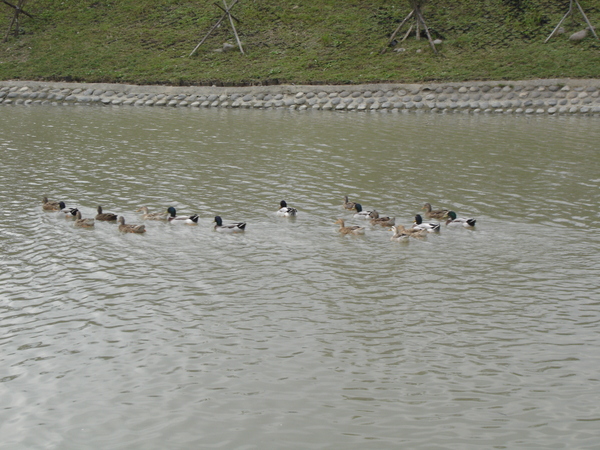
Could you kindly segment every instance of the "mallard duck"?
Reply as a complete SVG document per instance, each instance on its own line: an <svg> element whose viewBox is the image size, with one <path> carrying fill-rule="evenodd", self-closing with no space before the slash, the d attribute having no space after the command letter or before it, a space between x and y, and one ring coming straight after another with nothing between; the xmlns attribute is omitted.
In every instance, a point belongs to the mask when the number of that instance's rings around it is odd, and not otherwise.
<svg viewBox="0 0 600 450"><path fill-rule="evenodd" d="M362 205L359 203L355 203L355 208L353 208L357 211L354 215L354 218L361 219L374 219L379 217L379 213L375 210L371 211L365 211L362 209Z"/></svg>
<svg viewBox="0 0 600 450"><path fill-rule="evenodd" d="M168 222L171 223L181 223L189 225L197 225L199 217L197 214L192 215L188 216L177 216L175 207L170 206L167 210L168 215L169 213Z"/></svg>
<svg viewBox="0 0 600 450"><path fill-rule="evenodd" d="M76 217L76 215L79 210L76 208L64 208L60 210L60 212L64 213L65 219L75 219Z"/></svg>
<svg viewBox="0 0 600 450"><path fill-rule="evenodd" d="M118 217L116 214L110 213L103 213L102 207L98 206L97 210L97 214L95 217L96 220L103 221L116 221Z"/></svg>
<svg viewBox="0 0 600 450"><path fill-rule="evenodd" d="M439 232L440 228L440 224L439 223L429 222L423 222L422 218L420 215L416 215L415 218L414 225L410 228L420 230L424 230L428 232Z"/></svg>
<svg viewBox="0 0 600 450"><path fill-rule="evenodd" d="M392 241L396 241L400 242L403 241L407 242L410 237L410 235L404 232L399 230L396 226L392 226L391 229L393 234L391 238L389 239Z"/></svg>
<svg viewBox="0 0 600 450"><path fill-rule="evenodd" d="M138 212L142 212L142 219L147 220L166 220L168 216L168 212L156 212L150 213L148 207L144 206L142 206L135 211Z"/></svg>
<svg viewBox="0 0 600 450"><path fill-rule="evenodd" d="M288 207L286 201L282 200L280 203L280 208L277 212L277 215L280 216L288 217L292 217L297 215L297 209L290 207Z"/></svg>
<svg viewBox="0 0 600 450"><path fill-rule="evenodd" d="M395 218L393 217L376 217L378 218L371 219L370 223L372 224L370 225L379 225L385 227L390 227L394 225L395 225Z"/></svg>
<svg viewBox="0 0 600 450"><path fill-rule="evenodd" d="M406 234L412 237L413 237L417 238L425 236L428 232L425 230L417 230L413 228L406 228L402 225L397 225L394 227L398 233L402 234Z"/></svg>
<svg viewBox="0 0 600 450"><path fill-rule="evenodd" d="M475 227L476 221L476 219L470 218L458 218L455 212L453 211L449 211L448 214L449 217L447 221L446 220L446 225L462 225L462 226L467 228L471 228Z"/></svg>
<svg viewBox="0 0 600 450"><path fill-rule="evenodd" d="M246 223L242 222L223 225L222 218L219 216L215 216L214 221L215 223L214 230L220 232L232 233L241 232L245 231Z"/></svg>
<svg viewBox="0 0 600 450"><path fill-rule="evenodd" d="M118 227L120 232L137 233L142 233L146 232L145 225L133 225L125 224L125 220L123 216L120 216L118 219L119 226Z"/></svg>
<svg viewBox="0 0 600 450"><path fill-rule="evenodd" d="M366 230L364 227L356 226L345 226L345 223L343 219L339 219L334 223L340 225L340 227L337 231L343 235L353 234L351 235L364 235Z"/></svg>
<svg viewBox="0 0 600 450"><path fill-rule="evenodd" d="M425 204L422 209L425 210L425 216L428 218L443 219L447 217L448 215L449 210L444 209L440 210L432 210L432 207L430 203L425 203Z"/></svg>
<svg viewBox="0 0 600 450"><path fill-rule="evenodd" d="M43 210L50 211L59 211L65 208L65 203L61 201L49 201L47 197L43 196L43 202L42 206Z"/></svg>
<svg viewBox="0 0 600 450"><path fill-rule="evenodd" d="M94 219L90 218L82 218L81 212L77 210L75 218L74 225L74 226L87 228L94 227Z"/></svg>
<svg viewBox="0 0 600 450"><path fill-rule="evenodd" d="M344 196L344 201L343 206L345 209L352 210L356 209L356 203L354 202L350 202L348 198L348 196Z"/></svg>

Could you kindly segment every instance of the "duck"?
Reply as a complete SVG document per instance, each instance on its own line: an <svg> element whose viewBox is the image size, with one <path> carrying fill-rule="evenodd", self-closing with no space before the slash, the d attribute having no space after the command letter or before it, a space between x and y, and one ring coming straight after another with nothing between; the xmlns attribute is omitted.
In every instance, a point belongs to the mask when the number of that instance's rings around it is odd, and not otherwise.
<svg viewBox="0 0 600 450"><path fill-rule="evenodd" d="M232 233L242 232L245 231L246 223L244 222L234 223L223 225L222 218L219 216L215 216L214 221L215 225L214 230L219 232Z"/></svg>
<svg viewBox="0 0 600 450"><path fill-rule="evenodd" d="M119 225L118 227L120 232L137 233L144 233L146 232L145 225L133 225L125 224L125 220L123 216L119 216L118 221Z"/></svg>
<svg viewBox="0 0 600 450"><path fill-rule="evenodd" d="M378 218L371 219L370 223L372 224L370 225L379 225L385 227L390 227L394 225L395 225L395 217L376 217Z"/></svg>
<svg viewBox="0 0 600 450"><path fill-rule="evenodd" d="M97 214L95 217L96 220L103 221L116 221L118 217L116 214L110 213L103 213L102 207L98 206L97 210Z"/></svg>
<svg viewBox="0 0 600 450"><path fill-rule="evenodd" d="M403 242L407 242L410 237L410 235L401 230L397 227L392 225L391 229L393 234L391 238L389 239L392 241Z"/></svg>
<svg viewBox="0 0 600 450"><path fill-rule="evenodd" d="M379 217L379 213L375 210L371 211L365 211L362 209L362 205L359 203L355 203L355 208L353 208L357 211L354 215L354 218L361 219L375 219Z"/></svg>
<svg viewBox="0 0 600 450"><path fill-rule="evenodd" d="M430 203L425 203L425 204L422 209L425 210L425 216L428 218L443 219L447 217L448 215L449 210L444 209L438 210L432 210L432 207Z"/></svg>
<svg viewBox="0 0 600 450"><path fill-rule="evenodd" d="M423 237L427 234L427 230L419 230L412 228L406 228L402 225L397 225L393 227L398 233L402 234L406 234L412 237L419 238L419 237Z"/></svg>
<svg viewBox="0 0 600 450"><path fill-rule="evenodd" d="M199 217L197 214L192 215L188 216L177 216L175 207L170 206L167 210L168 215L169 213L168 222L171 223L181 223L189 225L197 225Z"/></svg>
<svg viewBox="0 0 600 450"><path fill-rule="evenodd" d="M440 225L439 223L429 222L423 222L421 215L416 215L415 218L414 225L410 228L420 230L424 230L428 232L439 232L440 230Z"/></svg>
<svg viewBox="0 0 600 450"><path fill-rule="evenodd" d="M351 210L355 210L356 208L356 203L354 202L350 202L348 198L348 196L344 196L344 200L343 207L346 209Z"/></svg>
<svg viewBox="0 0 600 450"><path fill-rule="evenodd" d="M340 218L340 219L336 220L335 224L339 224L340 228L337 231L343 235L350 235L348 234L357 235L364 235L366 230L364 227L356 226L345 226L345 222L344 220Z"/></svg>
<svg viewBox="0 0 600 450"><path fill-rule="evenodd" d="M476 221L476 219L472 218L459 218L454 211L449 211L448 214L449 217L445 224L448 226L449 225L462 225L462 226L467 228L471 228L475 227Z"/></svg>
<svg viewBox="0 0 600 450"><path fill-rule="evenodd" d="M142 206L135 211L138 212L142 212L142 218L146 220L166 220L168 216L168 212L156 212L150 213L148 207L146 206Z"/></svg>
<svg viewBox="0 0 600 450"><path fill-rule="evenodd" d="M288 217L293 217L297 215L297 210L296 208L288 207L286 201L282 200L280 203L280 208L277 212L278 217L279 216Z"/></svg>
<svg viewBox="0 0 600 450"><path fill-rule="evenodd" d="M60 201L50 201L45 195L43 198L43 202L42 206L43 210L50 211L59 211L65 208L66 206L64 202Z"/></svg>
<svg viewBox="0 0 600 450"><path fill-rule="evenodd" d="M60 210L63 214L64 212L65 219L75 219L76 217L76 215L79 210L76 208L64 208Z"/></svg>
<svg viewBox="0 0 600 450"><path fill-rule="evenodd" d="M94 227L94 223L95 223L94 219L90 218L82 218L81 212L77 210L76 214L74 224L75 227L79 227L88 228Z"/></svg>

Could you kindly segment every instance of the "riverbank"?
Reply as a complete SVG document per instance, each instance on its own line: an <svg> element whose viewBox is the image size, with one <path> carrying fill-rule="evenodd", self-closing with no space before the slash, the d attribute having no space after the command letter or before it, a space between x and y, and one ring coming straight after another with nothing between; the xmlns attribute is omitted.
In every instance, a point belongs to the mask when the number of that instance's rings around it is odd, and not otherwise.
<svg viewBox="0 0 600 450"><path fill-rule="evenodd" d="M418 112L442 112L529 114L569 114L600 115L600 79L542 79L540 80L514 81L410 84L382 84L313 86L309 85L286 85L235 87L130 85L120 84L17 81L0 81L0 106L31 106L40 105L65 106L76 105L156 107L221 108L245 108L260 109L283 108L301 110Z"/></svg>

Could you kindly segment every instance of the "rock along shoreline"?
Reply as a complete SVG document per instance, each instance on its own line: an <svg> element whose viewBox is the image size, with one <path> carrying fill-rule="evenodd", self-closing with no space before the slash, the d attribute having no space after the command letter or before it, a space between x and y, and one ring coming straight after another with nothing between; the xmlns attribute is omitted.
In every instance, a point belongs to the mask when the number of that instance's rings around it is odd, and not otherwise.
<svg viewBox="0 0 600 450"><path fill-rule="evenodd" d="M542 79L523 81L497 81L409 84L322 85L289 85L234 87L128 85L122 84L45 82L23 81L0 81L0 106L23 106L46 105L59 106L78 105L154 107L283 109L376 112L404 112L471 113L600 115L600 80L558 79Z"/></svg>

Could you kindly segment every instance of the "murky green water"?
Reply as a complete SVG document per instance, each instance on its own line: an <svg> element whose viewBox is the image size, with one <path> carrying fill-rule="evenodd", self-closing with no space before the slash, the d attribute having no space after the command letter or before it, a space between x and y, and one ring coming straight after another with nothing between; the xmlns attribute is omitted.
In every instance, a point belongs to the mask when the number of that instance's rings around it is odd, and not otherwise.
<svg viewBox="0 0 600 450"><path fill-rule="evenodd" d="M0 448L121 449L365 449L598 448L600 339L599 250L600 125L597 118L374 114L282 111L5 107L0 108L0 193L3 200L0 215L0 381ZM368 226L365 237L340 237L333 222L339 217L354 225L360 223L341 207L344 194L408 227L425 202L477 218L476 230L452 228L404 244L390 241L390 230ZM146 235L121 234L113 223L97 223L94 230L78 229L58 214L41 211L43 195L77 206L85 217L93 217L97 206L124 216L128 223L140 223L139 205L158 211L174 205L180 214L200 214L198 227L146 221ZM244 235L225 235L211 231L214 215L248 224ZM274 215L281 199L300 210L296 221Z"/></svg>

